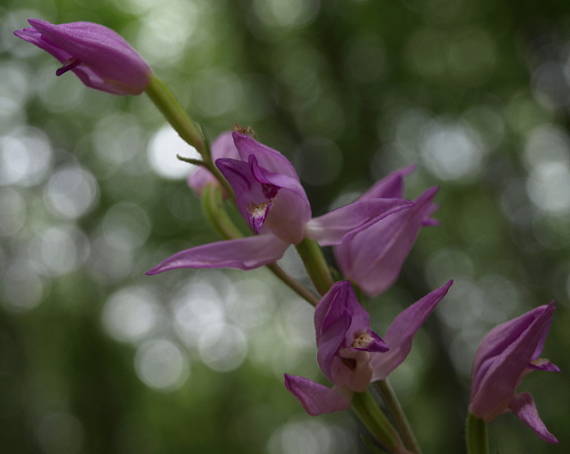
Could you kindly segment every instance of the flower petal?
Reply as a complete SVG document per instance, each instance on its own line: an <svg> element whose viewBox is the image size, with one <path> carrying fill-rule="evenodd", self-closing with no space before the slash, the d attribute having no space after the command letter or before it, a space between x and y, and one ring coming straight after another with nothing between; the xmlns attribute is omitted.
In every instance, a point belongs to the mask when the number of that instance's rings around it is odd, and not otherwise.
<svg viewBox="0 0 570 454"><path fill-rule="evenodd" d="M37 45L50 53L63 62L71 57L80 61L72 70L86 86L116 94L138 94L144 91L149 83L151 71L149 66L135 50L122 37L112 30L99 24L87 22L75 22L63 24L52 24L46 21L38 19L29 19L29 23L40 34L39 38L28 39L31 33L26 32L27 39L19 34L16 35ZM66 60L62 58L64 53L70 55Z"/></svg>
<svg viewBox="0 0 570 454"><path fill-rule="evenodd" d="M549 443L558 443L558 439L553 434L549 432L539 415L533 397L528 393L521 393L514 396L509 407L515 413L517 417L531 428L540 438Z"/></svg>
<svg viewBox="0 0 570 454"><path fill-rule="evenodd" d="M288 245L272 235L266 234L225 241L221 241L199 246L176 253L144 274L152 275L179 268L235 268L245 270L253 269L276 261L281 258Z"/></svg>
<svg viewBox="0 0 570 454"><path fill-rule="evenodd" d="M543 342L544 332L549 330L554 309L554 304L548 304L536 308L510 321L496 327L484 337L476 353L473 367L470 412L487 421L491 420L506 410L523 375L527 372L538 345Z"/></svg>
<svg viewBox="0 0 570 454"><path fill-rule="evenodd" d="M415 165L410 165L410 166L394 171L374 184L371 188L360 197L359 200L365 200L373 198L404 198L404 177L408 175L414 171L416 167Z"/></svg>
<svg viewBox="0 0 570 454"><path fill-rule="evenodd" d="M248 163L238 160L225 158L216 160L216 164L233 188L235 192L237 205L242 215L255 233L264 233L270 231L284 241L290 243L299 243L303 238L305 225L311 215L310 205L304 190L298 180L286 175L273 173L259 166L256 156L250 155Z"/></svg>
<svg viewBox="0 0 570 454"><path fill-rule="evenodd" d="M284 382L286 387L300 402L308 414L312 416L344 410L349 408L351 404L351 394L336 387L329 388L303 377L284 374Z"/></svg>
<svg viewBox="0 0 570 454"><path fill-rule="evenodd" d="M216 160L216 164L234 190L236 197L236 203L241 214L248 223L251 229L255 234L264 231L263 228L273 201L273 197L278 193L279 188L269 185L264 185L257 181L253 174L249 164L240 160L225 158Z"/></svg>
<svg viewBox="0 0 570 454"><path fill-rule="evenodd" d="M298 175L291 163L287 158L278 151L271 148L257 141L248 135L237 132L233 132L233 137L235 145L243 161L248 162L251 155L255 156L260 166L271 172L288 176L300 181Z"/></svg>
<svg viewBox="0 0 570 454"><path fill-rule="evenodd" d="M275 173L263 168L259 165L256 157L252 155L249 159L252 174L256 180L264 187L273 187L278 189L272 199L272 205L267 216L267 226L273 233L284 241L294 244L299 243L304 237L305 226L311 217L311 208L304 189L298 180L294 178L283 174Z"/></svg>
<svg viewBox="0 0 570 454"><path fill-rule="evenodd" d="M403 311L394 319L388 328L384 338L389 348L389 352L383 353L373 354L371 360L374 370L373 381L385 379L389 374L405 360L411 350L413 338L418 330L437 305L445 296L454 281L448 281L445 285L431 292Z"/></svg>
<svg viewBox="0 0 570 454"><path fill-rule="evenodd" d="M351 285L348 281L342 281L334 284L317 305L315 312L315 325L317 341L317 359L323 373L335 384L345 386L354 391L362 391L361 385L365 376L367 384L370 380L372 370L369 365L369 352L386 351L387 347L384 341L375 333L370 330L370 322L369 315L358 302ZM362 364L355 364L356 367L350 367L342 358L360 360Z"/></svg>
<svg viewBox="0 0 570 454"><path fill-rule="evenodd" d="M372 220L377 220L394 213L404 208L412 205L412 202L400 199L392 198L377 198L375 199L360 200L332 211L324 215L312 219L305 225L305 231L307 236L316 240L323 246L336 245L341 243L344 236L348 233L359 228Z"/></svg>
<svg viewBox="0 0 570 454"><path fill-rule="evenodd" d="M412 206L406 207L390 215L381 218L349 233L344 237L341 244L335 247L335 254L337 261L345 276L362 288L365 293L371 296L378 295L387 289L396 279L406 258L415 242L427 213L431 210L432 201L437 191L435 187L427 190L416 200Z"/></svg>

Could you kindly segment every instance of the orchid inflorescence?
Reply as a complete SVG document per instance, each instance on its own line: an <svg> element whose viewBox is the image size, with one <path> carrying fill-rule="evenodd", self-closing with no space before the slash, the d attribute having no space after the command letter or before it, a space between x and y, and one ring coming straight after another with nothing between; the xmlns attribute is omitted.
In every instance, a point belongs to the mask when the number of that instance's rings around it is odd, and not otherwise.
<svg viewBox="0 0 570 454"><path fill-rule="evenodd" d="M332 388L302 377L284 374L284 386L300 403L309 415L318 415L352 408L380 447L391 453L419 453L420 449L401 407L393 404L395 396L386 379L409 355L415 334L451 288L453 281L449 281L421 298L398 314L383 334L375 331L369 315L359 302L355 290L369 297L383 294L395 281L422 228L438 224L432 217L437 208L433 201L439 188L428 188L414 201L404 197L404 178L414 170L413 165L393 172L375 184L356 201L314 218L309 200L294 166L283 154L254 139L250 130L241 128L223 133L208 146L201 130L185 112L165 85L158 80L142 57L117 33L99 24L80 22L55 25L41 19L29 19L31 27L13 32L17 36L47 51L62 63L58 76L71 70L86 86L117 95L134 95L146 92L183 139L198 150L202 159L190 161L201 167L189 176L188 184L203 200L207 216L225 239L177 252L151 268L146 274L153 275L180 268L234 268L245 270L266 266L285 283L315 307L314 323L316 335L317 363ZM553 363L540 358L556 306L551 302L495 327L483 338L474 359L466 438L468 453L488 453L485 424L506 412L513 412L546 442L558 442L541 420L531 394L515 392L523 376L534 370L560 371ZM276 263L290 246L296 247L320 297L285 273ZM245 237L228 217L224 200L233 202L251 231L251 235ZM332 245L341 280L335 281L321 249ZM369 391L371 383L375 383L391 413L391 421Z"/></svg>

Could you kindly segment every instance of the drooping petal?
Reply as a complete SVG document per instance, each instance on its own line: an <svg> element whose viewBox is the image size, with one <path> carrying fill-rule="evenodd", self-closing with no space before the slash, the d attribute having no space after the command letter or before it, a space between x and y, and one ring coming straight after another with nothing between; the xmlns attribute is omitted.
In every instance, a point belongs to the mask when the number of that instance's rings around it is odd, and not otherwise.
<svg viewBox="0 0 570 454"><path fill-rule="evenodd" d="M307 236L316 240L323 246L336 245L341 243L344 236L348 233L363 226L372 220L377 220L401 210L402 208L411 206L412 202L400 199L392 198L376 198L374 199L361 200L331 211L324 215L312 219L305 225L305 231Z"/></svg>
<svg viewBox="0 0 570 454"><path fill-rule="evenodd" d="M179 268L233 268L245 270L253 269L276 261L281 258L288 245L272 235L266 234L237 239L216 242L195 247L179 252L168 258L150 270L145 274L152 275Z"/></svg>
<svg viewBox="0 0 570 454"><path fill-rule="evenodd" d="M139 94L145 90L150 80L151 71L149 66L133 48L117 33L99 24L87 22L75 22L63 24L52 24L46 21L38 19L30 19L29 22L35 31L39 32L39 37L26 29L16 32L16 36L33 43L55 56L80 78L84 84L90 87L115 94ZM71 66L69 59L75 60Z"/></svg>
<svg viewBox="0 0 570 454"><path fill-rule="evenodd" d="M377 182L358 199L361 200L365 200L373 198L398 198L400 199L404 197L404 177L408 175L414 171L416 167L415 165L410 165L410 166L394 171L382 179Z"/></svg>
<svg viewBox="0 0 570 454"><path fill-rule="evenodd" d="M349 408L351 403L351 395L349 392L342 390L337 387L329 388L303 377L284 374L284 382L286 387L300 402L308 414L312 416L344 410Z"/></svg>
<svg viewBox="0 0 570 454"><path fill-rule="evenodd" d="M386 333L384 339L389 348L389 351L372 355L371 363L374 369L373 381L385 379L389 374L405 360L411 350L413 338L418 330L438 304L445 296L454 281L448 281L445 285L431 292L403 311L394 319L388 328Z"/></svg>
<svg viewBox="0 0 570 454"><path fill-rule="evenodd" d="M540 438L549 443L558 443L558 439L549 431L539 416L534 400L529 393L521 393L514 396L510 403L509 407L517 417L531 428Z"/></svg>
<svg viewBox="0 0 570 454"><path fill-rule="evenodd" d="M548 304L536 308L517 318L497 327L484 337L476 353L473 369L471 399L469 411L484 420L490 421L507 409L515 393L516 387L527 370L538 345L543 342L544 332L549 330L553 313L555 308L554 304Z"/></svg>
<svg viewBox="0 0 570 454"><path fill-rule="evenodd" d="M234 143L231 131L226 131L219 135L213 142L211 146L212 159L215 161L218 159L224 158L239 159L239 155L235 146ZM209 184L219 184L210 171L202 167L199 167L189 175L187 181L189 186L200 196L204 187Z"/></svg>
<svg viewBox="0 0 570 454"><path fill-rule="evenodd" d="M278 151L271 148L257 141L251 137L245 134L237 132L233 132L233 137L235 145L241 157L242 161L248 162L250 156L254 156L261 167L271 172L291 177L299 181L298 175L291 163L287 158Z"/></svg>
<svg viewBox="0 0 570 454"><path fill-rule="evenodd" d="M349 233L344 237L341 244L335 247L335 254L337 261L345 276L359 286L367 295L374 296L386 290L396 279L406 258L415 242L427 213L431 210L432 201L437 191L435 187L427 190L416 200L412 206L405 207L390 215L381 218Z"/></svg>

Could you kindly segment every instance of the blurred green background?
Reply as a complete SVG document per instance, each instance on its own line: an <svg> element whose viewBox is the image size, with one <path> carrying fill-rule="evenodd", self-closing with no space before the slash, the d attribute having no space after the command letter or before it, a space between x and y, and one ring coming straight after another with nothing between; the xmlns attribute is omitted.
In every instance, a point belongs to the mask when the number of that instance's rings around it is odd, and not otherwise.
<svg viewBox="0 0 570 454"><path fill-rule="evenodd" d="M199 453L341 454L361 451L358 428L349 413L310 418L282 386L283 372L320 378L315 358L311 309L266 271L236 272L181 270L147 278L143 272L177 250L217 239L201 214L199 201L184 183L190 167L175 160L175 154L192 154L165 123L146 96L118 97L85 88L71 73L55 78L56 60L10 34L35 16L55 22L95 21L119 31L146 58L212 138L237 123L254 128L259 139L292 158L306 186L316 215L353 199L375 180L398 167L417 162L418 170L409 179L408 196L415 197L428 185L439 184L440 226L424 230L395 287L368 305L381 334L394 313L452 277L455 287L417 337L411 357L391 378L427 453L463 453L463 427L473 352L490 327L555 298L560 303L544 354L561 366L562 374L532 373L518 389L532 391L544 421L562 444L547 446L512 415L500 416L490 427L494 453L566 453L570 442L569 415L570 170L570 6L567 1L410 0L0 0L0 450L5 453ZM300 279L305 277L294 253L285 256L283 266Z"/></svg>

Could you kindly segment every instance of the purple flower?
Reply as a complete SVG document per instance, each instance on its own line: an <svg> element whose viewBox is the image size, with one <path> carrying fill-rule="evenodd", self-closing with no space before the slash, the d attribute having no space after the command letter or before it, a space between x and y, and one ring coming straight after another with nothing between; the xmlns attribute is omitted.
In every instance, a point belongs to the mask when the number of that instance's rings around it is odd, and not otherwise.
<svg viewBox="0 0 570 454"><path fill-rule="evenodd" d="M239 155L236 147L235 146L231 131L226 131L221 134L212 142L211 149L212 157L214 161L221 158L228 158L239 159ZM217 185L219 184L211 172L203 167L197 167L188 177L187 181L189 186L200 196L205 186L212 184Z"/></svg>
<svg viewBox="0 0 570 454"><path fill-rule="evenodd" d="M221 158L216 160L216 164L234 190L239 211L255 235L244 239L222 241L192 248L178 253L162 262L146 274L155 274L177 268L215 268L226 267L249 269L277 261L289 245L298 243L307 237L315 239L322 245L339 244L347 233L374 219L382 218L410 206L412 202L396 198L376 198L358 201L311 220L311 206L297 174L291 163L279 152L258 142L246 134L233 131L232 136L239 159Z"/></svg>
<svg viewBox="0 0 570 454"><path fill-rule="evenodd" d="M101 25L88 22L74 22L63 24L52 24L46 21L38 19L29 19L28 21L32 27L14 31L16 36L37 46L51 54L64 65L55 72L59 76L70 70L74 72L86 86L114 94L125 95L133 95L142 93L148 84L151 72L150 67L132 47L117 33Z"/></svg>
<svg viewBox="0 0 570 454"><path fill-rule="evenodd" d="M435 208L432 201L438 189L434 187L428 189L413 203L396 212L392 212L385 216L380 216L354 229L344 236L341 243L335 247L335 255L337 262L345 277L355 283L369 296L375 296L386 290L397 278L402 266L414 243L422 227L426 225L433 225L434 221L429 218ZM402 185L401 180L410 167L394 173L377 184L359 200L375 200L376 196L386 195L401 197Z"/></svg>
<svg viewBox="0 0 570 454"><path fill-rule="evenodd" d="M384 341L371 329L369 316L358 302L349 281L342 281L335 284L324 296L317 306L315 313L315 327L318 352L317 357L320 368L334 386L329 388L302 377L285 374L285 386L301 403L307 412L312 415L343 410L350 406L352 393L365 391L370 382L384 379L401 364L410 352L414 335L452 285L452 281L425 296L399 314L389 326Z"/></svg>
<svg viewBox="0 0 570 454"><path fill-rule="evenodd" d="M471 399L469 409L470 413L488 422L504 412L512 411L544 440L551 443L559 442L555 436L550 433L540 418L533 399L529 393L516 393L516 388L525 375L534 370L559 372L559 368L549 361L540 358L551 323L555 306L553 302L536 308L491 330L483 339L476 353L472 373Z"/></svg>

